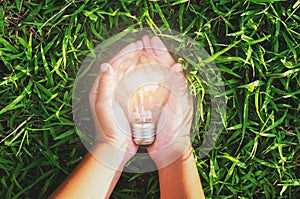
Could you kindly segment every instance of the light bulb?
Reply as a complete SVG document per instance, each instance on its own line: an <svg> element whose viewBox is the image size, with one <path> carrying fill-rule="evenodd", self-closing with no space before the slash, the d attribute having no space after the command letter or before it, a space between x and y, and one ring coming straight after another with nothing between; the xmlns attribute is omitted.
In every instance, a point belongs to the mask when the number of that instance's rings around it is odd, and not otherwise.
<svg viewBox="0 0 300 199"><path fill-rule="evenodd" d="M163 107L167 100L170 93L169 88L170 76L167 67L156 65L144 65L136 68L125 75L119 83L115 93L118 101L125 112L130 123L132 134L132 139L137 145L144 146L150 145L154 142L156 134L157 126Z"/></svg>

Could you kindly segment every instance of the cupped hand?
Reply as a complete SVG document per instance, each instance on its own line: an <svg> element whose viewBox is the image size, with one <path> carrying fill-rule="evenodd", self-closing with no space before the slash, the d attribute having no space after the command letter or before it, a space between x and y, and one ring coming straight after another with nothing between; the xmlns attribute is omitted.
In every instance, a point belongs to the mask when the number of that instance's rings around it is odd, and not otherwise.
<svg viewBox="0 0 300 199"><path fill-rule="evenodd" d="M165 66L170 68L172 75L170 90L170 94L166 103L163 107L163 110L158 123L155 142L147 148L149 155L157 165L158 169L169 165L185 153L189 153L191 149L190 131L193 115L193 102L191 96L189 96L188 88L188 84L183 72L182 65L178 63L176 63L161 40L157 37L153 37L149 42L147 38L144 42L148 43L148 52L159 58Z"/></svg>
<svg viewBox="0 0 300 199"><path fill-rule="evenodd" d="M126 153L127 160L134 156L138 148L133 142L131 136L131 130L127 118L119 104L115 99L114 94L118 81L126 72L131 64L129 57L137 53L140 43L141 42L136 42L130 44L124 48L107 63L100 64L100 74L97 76L89 95L90 107L94 118L95 130L95 136L94 145L101 144L105 144L109 146L114 150L117 149ZM132 59L131 62L135 62ZM125 66L124 63L128 63Z"/></svg>

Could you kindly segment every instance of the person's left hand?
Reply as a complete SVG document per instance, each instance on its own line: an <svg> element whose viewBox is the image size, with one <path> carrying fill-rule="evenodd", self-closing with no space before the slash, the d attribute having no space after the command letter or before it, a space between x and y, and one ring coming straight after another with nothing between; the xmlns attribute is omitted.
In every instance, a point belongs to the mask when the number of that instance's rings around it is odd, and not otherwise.
<svg viewBox="0 0 300 199"><path fill-rule="evenodd" d="M127 66L133 66L129 63L125 65L120 65L120 63L128 62L131 60L127 58L133 55L132 54L136 53L137 45L136 43L131 43L123 49L107 63L103 63L100 67L100 74L98 75L90 92L89 100L90 102L90 107L94 118L95 128L95 136L94 145L101 144L105 144L106 146L110 146L108 150L121 151L125 152L126 157L126 161L133 157L139 147L132 141L131 133L131 129L127 118L123 110L120 106L116 100L114 96L114 92L118 82L118 80L122 78L128 69Z"/></svg>

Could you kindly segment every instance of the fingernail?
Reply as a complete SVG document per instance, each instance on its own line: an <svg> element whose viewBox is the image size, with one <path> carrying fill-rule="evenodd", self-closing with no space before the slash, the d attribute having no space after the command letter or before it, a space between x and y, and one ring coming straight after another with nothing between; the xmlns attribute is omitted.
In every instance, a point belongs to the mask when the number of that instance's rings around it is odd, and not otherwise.
<svg viewBox="0 0 300 199"><path fill-rule="evenodd" d="M101 64L100 68L101 72L105 72L108 71L110 66L112 66L108 63L104 63L102 64Z"/></svg>
<svg viewBox="0 0 300 199"><path fill-rule="evenodd" d="M182 66L181 64L177 63L173 66L173 70L177 72L179 72L183 71Z"/></svg>

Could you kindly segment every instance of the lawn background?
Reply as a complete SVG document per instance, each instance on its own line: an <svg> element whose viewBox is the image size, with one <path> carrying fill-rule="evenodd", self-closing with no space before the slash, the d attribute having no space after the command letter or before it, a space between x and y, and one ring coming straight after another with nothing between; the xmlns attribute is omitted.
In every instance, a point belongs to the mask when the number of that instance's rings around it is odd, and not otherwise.
<svg viewBox="0 0 300 199"><path fill-rule="evenodd" d="M239 1L233 0L192 0L150 1L144 0L130 1L82 1L60 1L0 0L0 143L0 198L46 198L65 178L75 168L86 152L75 131L72 115L72 88L81 62L93 47L110 37L129 27L169 28L183 33L197 41L212 55L225 83L226 89L227 109L224 129L213 151L207 156L201 159L197 158L197 165L207 198L300 198L300 72L300 48L299 44L300 34L300 1L258 0ZM123 174L111 198L159 198L159 185L156 172L142 174ZM210 110L205 108L203 124L198 127L199 132L196 139L201 139L205 133L205 127ZM196 157L198 143L194 143Z"/></svg>

